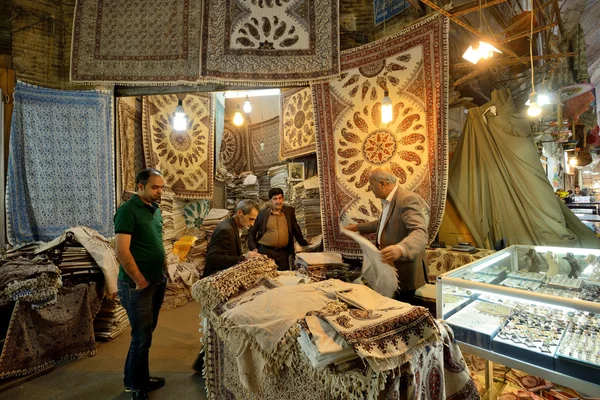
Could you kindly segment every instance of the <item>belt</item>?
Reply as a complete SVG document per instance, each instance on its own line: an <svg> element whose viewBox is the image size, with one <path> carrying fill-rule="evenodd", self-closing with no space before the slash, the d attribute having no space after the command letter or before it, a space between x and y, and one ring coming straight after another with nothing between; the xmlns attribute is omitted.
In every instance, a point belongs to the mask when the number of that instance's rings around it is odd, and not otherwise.
<svg viewBox="0 0 600 400"><path fill-rule="evenodd" d="M287 251L287 248L285 247L281 247L279 248L262 244L260 244L261 247L272 251L279 252L283 251Z"/></svg>

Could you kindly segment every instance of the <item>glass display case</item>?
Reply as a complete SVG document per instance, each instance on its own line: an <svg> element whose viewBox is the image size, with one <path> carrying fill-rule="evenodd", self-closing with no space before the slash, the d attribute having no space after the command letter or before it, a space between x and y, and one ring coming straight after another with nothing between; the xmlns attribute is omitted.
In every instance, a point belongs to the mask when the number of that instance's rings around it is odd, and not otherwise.
<svg viewBox="0 0 600 400"><path fill-rule="evenodd" d="M516 245L439 276L437 280L437 317L445 320L454 329L455 337L464 350L498 363L525 371L594 396L600 396L600 250L590 249Z"/></svg>

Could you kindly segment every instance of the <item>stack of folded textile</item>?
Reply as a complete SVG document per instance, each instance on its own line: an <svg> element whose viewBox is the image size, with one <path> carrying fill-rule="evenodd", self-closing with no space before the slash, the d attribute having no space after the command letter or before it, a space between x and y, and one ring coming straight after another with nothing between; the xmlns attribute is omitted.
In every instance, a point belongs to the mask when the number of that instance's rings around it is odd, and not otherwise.
<svg viewBox="0 0 600 400"><path fill-rule="evenodd" d="M118 298L112 299L105 297L101 303L101 307L93 322L96 340L101 341L112 341L122 333L129 328L129 322L126 311L122 306Z"/></svg>
<svg viewBox="0 0 600 400"><path fill-rule="evenodd" d="M343 262L341 254L330 252L315 252L313 253L304 252L296 254L296 268L304 272L314 281L320 281L334 278L346 281L349 279L349 265Z"/></svg>
<svg viewBox="0 0 600 400"><path fill-rule="evenodd" d="M184 208L187 203L178 199L173 202L172 216L173 220L173 227L172 240L175 241L180 239L184 234L187 228L186 220L184 216Z"/></svg>
<svg viewBox="0 0 600 400"><path fill-rule="evenodd" d="M176 240L175 234L174 209L174 194L169 188L165 188L162 194L160 204L160 208L162 216L163 222L163 243L165 247L165 250L167 253L171 251L174 240Z"/></svg>
<svg viewBox="0 0 600 400"><path fill-rule="evenodd" d="M259 194L259 198L264 201L269 200L268 198L268 194L271 187L270 181L271 179L267 172L266 171L261 173L258 176Z"/></svg>
<svg viewBox="0 0 600 400"><path fill-rule="evenodd" d="M0 306L4 306L10 303L18 300L30 303L33 308L41 308L56 302L58 290L62 285L61 272L54 263L41 255L32 259L27 259L19 258L15 259L3 260L0 266Z"/></svg>
<svg viewBox="0 0 600 400"><path fill-rule="evenodd" d="M248 199L259 200L259 192L258 179L255 175L250 173L244 178L243 185L243 198Z"/></svg>
<svg viewBox="0 0 600 400"><path fill-rule="evenodd" d="M209 212L205 217L203 221L202 226L206 233L208 242L210 243L210 239L215 227L221 222L226 219L230 216L230 211L226 209L220 209L212 208Z"/></svg>
<svg viewBox="0 0 600 400"><path fill-rule="evenodd" d="M275 187L283 189L284 194L284 198L288 198L289 193L288 192L287 177L288 179L288 168L286 164L282 165L269 168L268 173L269 178L270 176L270 188L275 188Z"/></svg>
<svg viewBox="0 0 600 400"><path fill-rule="evenodd" d="M294 205L296 209L296 216L304 237L310 238L322 234L322 228L321 223L319 179L317 175L294 186L294 190L295 196L294 201Z"/></svg>

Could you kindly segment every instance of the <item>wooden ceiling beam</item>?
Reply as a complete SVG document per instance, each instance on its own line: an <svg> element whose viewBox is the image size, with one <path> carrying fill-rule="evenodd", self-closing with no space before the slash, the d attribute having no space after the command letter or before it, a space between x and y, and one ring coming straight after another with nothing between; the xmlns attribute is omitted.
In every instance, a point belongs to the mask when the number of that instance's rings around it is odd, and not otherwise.
<svg viewBox="0 0 600 400"><path fill-rule="evenodd" d="M493 6L507 1L509 0L489 0L485 2L481 2L481 9L479 0L475 0L455 7L450 10L453 17L459 17L479 10L485 8Z"/></svg>
<svg viewBox="0 0 600 400"><path fill-rule="evenodd" d="M542 55L533 57L533 60L543 60L559 58L572 57L577 54L574 52L570 52L566 53L562 53ZM499 66L506 65L510 61L514 61L514 59L509 57L500 57L496 58L490 59L493 63L493 66ZM453 70L467 69L477 67L477 64L473 64L469 62L460 62L462 63L457 63L452 66ZM521 60L530 61L529 55L524 57L520 57ZM488 68L491 66L490 63L485 63Z"/></svg>
<svg viewBox="0 0 600 400"><path fill-rule="evenodd" d="M553 22L549 24L535 29L530 34L530 31L525 31L519 34L498 41L495 43L505 43L521 38L528 36L532 33L535 34L554 27L558 24L557 22Z"/></svg>
<svg viewBox="0 0 600 400"><path fill-rule="evenodd" d="M530 16L528 15L523 15L514 22L503 31L502 34L506 34L506 32L512 29L530 18ZM552 3L556 1L557 0L551 0L543 4L534 11L538 12Z"/></svg>

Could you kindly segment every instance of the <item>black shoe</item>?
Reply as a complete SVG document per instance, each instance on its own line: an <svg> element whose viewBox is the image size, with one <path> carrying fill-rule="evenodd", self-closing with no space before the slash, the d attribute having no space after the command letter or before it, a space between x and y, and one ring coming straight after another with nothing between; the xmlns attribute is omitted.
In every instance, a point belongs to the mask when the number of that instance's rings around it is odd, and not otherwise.
<svg viewBox="0 0 600 400"><path fill-rule="evenodd" d="M131 392L131 399L134 400L148 400L149 398L147 392L137 391L133 392Z"/></svg>
<svg viewBox="0 0 600 400"><path fill-rule="evenodd" d="M202 372L204 364L204 351L202 351L198 354L197 358L193 364L192 368L196 371L198 372Z"/></svg>
<svg viewBox="0 0 600 400"><path fill-rule="evenodd" d="M165 385L166 381L165 382L165 378L159 377L150 377L149 380L147 390L148 392L151 391L158 389ZM125 386L125 392L132 392L132 391L131 387L129 387Z"/></svg>

